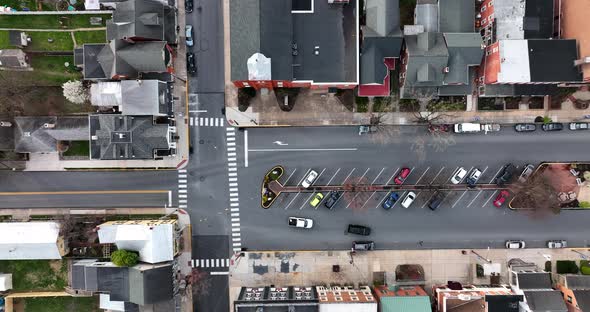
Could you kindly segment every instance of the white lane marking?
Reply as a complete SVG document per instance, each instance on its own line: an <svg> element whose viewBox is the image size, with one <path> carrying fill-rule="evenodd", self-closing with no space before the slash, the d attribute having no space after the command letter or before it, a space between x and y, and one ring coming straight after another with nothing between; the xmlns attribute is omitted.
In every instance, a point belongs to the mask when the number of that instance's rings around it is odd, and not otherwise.
<svg viewBox="0 0 590 312"><path fill-rule="evenodd" d="M241 238L239 237L234 237L233 236L232 241L236 242L240 242L241 240Z"/></svg>
<svg viewBox="0 0 590 312"><path fill-rule="evenodd" d="M383 168L382 169L371 183L372 185L375 184L376 181L382 173L386 168L385 167Z"/></svg>
<svg viewBox="0 0 590 312"><path fill-rule="evenodd" d="M228 175L229 177L233 177L237 176L237 173L235 172L229 172Z"/></svg>
<svg viewBox="0 0 590 312"><path fill-rule="evenodd" d="M451 208L454 208L462 198L467 192L468 191L464 191L463 193L456 201L452 206Z"/></svg>
<svg viewBox="0 0 590 312"><path fill-rule="evenodd" d="M230 211L233 212L239 212L239 208L231 208Z"/></svg>
<svg viewBox="0 0 590 312"><path fill-rule="evenodd" d="M230 146L236 146L236 143L234 142L229 142L225 145L232 147Z"/></svg>
<svg viewBox="0 0 590 312"><path fill-rule="evenodd" d="M187 202L187 200L186 200L182 199L184 200L179 200L179 203L184 204L188 203Z"/></svg>
<svg viewBox="0 0 590 312"><path fill-rule="evenodd" d="M177 171L180 173L185 173L188 171L185 169L181 169Z"/></svg>
<svg viewBox="0 0 590 312"><path fill-rule="evenodd" d="M226 134L228 137L233 136L235 136L235 132L231 131L233 132L228 131Z"/></svg>
<svg viewBox="0 0 590 312"><path fill-rule="evenodd" d="M236 192L234 193L230 193L230 197L238 197L238 193Z"/></svg>
<svg viewBox="0 0 590 312"><path fill-rule="evenodd" d="M225 118L220 118L220 126L223 127L224 126L224 122Z"/></svg>
<svg viewBox="0 0 590 312"><path fill-rule="evenodd" d="M230 202L236 202L240 200L237 198L230 198Z"/></svg>
<svg viewBox="0 0 590 312"><path fill-rule="evenodd" d="M487 204L496 193L498 191L494 190L490 197L486 200L482 206L482 208L486 206Z"/></svg>
<svg viewBox="0 0 590 312"><path fill-rule="evenodd" d="M240 237L241 235L242 234L238 232L234 232L233 234L232 232L232 236Z"/></svg>
<svg viewBox="0 0 590 312"><path fill-rule="evenodd" d="M467 206L468 209L474 202L477 198L483 191L484 190L480 190L477 194Z"/></svg>
<svg viewBox="0 0 590 312"><path fill-rule="evenodd" d="M416 182L415 184L419 184L420 181L428 171L430 168L431 167L428 167L419 178Z"/></svg>
<svg viewBox="0 0 590 312"><path fill-rule="evenodd" d="M371 168L367 168L367 169L364 174L360 177L359 182L363 179L370 169Z"/></svg>
<svg viewBox="0 0 590 312"><path fill-rule="evenodd" d="M187 198L187 195L181 194L179 194L179 198Z"/></svg>
<svg viewBox="0 0 590 312"><path fill-rule="evenodd" d="M229 187L237 187L238 185L238 183L232 182L234 183L229 183Z"/></svg>
<svg viewBox="0 0 590 312"><path fill-rule="evenodd" d="M398 167L393 173L392 175L386 183L386 185L391 183L391 182L400 168Z"/></svg>
<svg viewBox="0 0 590 312"><path fill-rule="evenodd" d="M284 149L251 149L248 151L257 152L296 152L300 151L304 152L315 151L356 151L359 149L357 148L326 148L322 149L304 148L288 148Z"/></svg>
<svg viewBox="0 0 590 312"><path fill-rule="evenodd" d="M230 203L230 207L238 207L239 205L239 203Z"/></svg>
<svg viewBox="0 0 590 312"><path fill-rule="evenodd" d="M356 169L357 168L353 168L346 178L344 179L342 183L346 183L346 182L348 179Z"/></svg>
<svg viewBox="0 0 590 312"><path fill-rule="evenodd" d="M209 126L209 119L208 118L204 118L204 126Z"/></svg>
<svg viewBox="0 0 590 312"><path fill-rule="evenodd" d="M310 169L312 168L308 169L301 179L296 186L299 186L308 174L312 169Z"/></svg>
<svg viewBox="0 0 590 312"><path fill-rule="evenodd" d="M233 127L226 127L226 129L228 132L233 131L235 131L235 128Z"/></svg>
<svg viewBox="0 0 590 312"><path fill-rule="evenodd" d="M284 209L287 210L288 208L299 195L301 193L297 193L289 203Z"/></svg>
<svg viewBox="0 0 590 312"><path fill-rule="evenodd" d="M210 272L210 275L229 275L229 271L221 271L219 272ZM239 248L238 251L240 250Z"/></svg>
<svg viewBox="0 0 590 312"><path fill-rule="evenodd" d="M240 223L238 221L237 223L233 223L230 225L234 228L239 228L240 227Z"/></svg>
<svg viewBox="0 0 590 312"><path fill-rule="evenodd" d="M230 178L227 180L230 182L236 182L238 179L234 177Z"/></svg>
<svg viewBox="0 0 590 312"><path fill-rule="evenodd" d="M235 157L229 157L228 160L228 162L236 162L237 160L237 158Z"/></svg>
<svg viewBox="0 0 590 312"><path fill-rule="evenodd" d="M369 201L374 195L376 192L375 190L370 196L361 207L361 211Z"/></svg>
<svg viewBox="0 0 590 312"><path fill-rule="evenodd" d="M207 110L189 110L189 113L207 113Z"/></svg>
<svg viewBox="0 0 590 312"><path fill-rule="evenodd" d="M500 168L488 183L489 184L491 184L495 179L504 167L505 166L501 166Z"/></svg>
<svg viewBox="0 0 590 312"><path fill-rule="evenodd" d="M339 172L341 168L338 168L338 169L332 177L328 182L326 185L330 185L331 182L338 173Z"/></svg>
<svg viewBox="0 0 590 312"><path fill-rule="evenodd" d="M187 178L187 175L185 174L179 174L178 177L181 178Z"/></svg>
<svg viewBox="0 0 590 312"><path fill-rule="evenodd" d="M189 119L189 125L192 126L194 125L194 119L195 118L191 117Z"/></svg>
<svg viewBox="0 0 590 312"><path fill-rule="evenodd" d="M215 121L215 126L218 127L219 126L220 118L216 118Z"/></svg>
<svg viewBox="0 0 590 312"><path fill-rule="evenodd" d="M248 155L249 151L248 144L248 130L244 130L244 144L245 162L245 167L248 167L249 162L248 161Z"/></svg>
<svg viewBox="0 0 590 312"><path fill-rule="evenodd" d="M239 252L243 250L240 248L233 248L232 251L235 252Z"/></svg>
<svg viewBox="0 0 590 312"><path fill-rule="evenodd" d="M233 187L228 190L231 192L238 192L238 188L237 187Z"/></svg>
<svg viewBox="0 0 590 312"><path fill-rule="evenodd" d="M237 163L233 162L229 162L228 165L230 167L236 167L237 165Z"/></svg>
<svg viewBox="0 0 590 312"><path fill-rule="evenodd" d="M446 178L446 182L445 183L451 182L449 181L452 179L456 172L459 168L460 167L456 167L452 172L451 176L447 179Z"/></svg>
<svg viewBox="0 0 590 312"><path fill-rule="evenodd" d="M316 193L311 193L311 194L302 204L299 209L302 210L306 204L310 201L311 197ZM319 202L318 205L319 207Z"/></svg>
<svg viewBox="0 0 590 312"><path fill-rule="evenodd" d="M178 181L179 185L181 183L186 184L187 183L187 179L179 179Z"/></svg>
<svg viewBox="0 0 590 312"><path fill-rule="evenodd" d="M205 264L206 262L205 267L209 267L209 259L206 259L205 262Z"/></svg>
<svg viewBox="0 0 590 312"><path fill-rule="evenodd" d="M239 222L240 220L240 218L231 218L231 222Z"/></svg>
<svg viewBox="0 0 590 312"><path fill-rule="evenodd" d="M239 232L240 230L240 228L232 228L232 230L231 228L232 232Z"/></svg>
<svg viewBox="0 0 590 312"><path fill-rule="evenodd" d="M234 152L231 152L227 153L227 156L230 157L235 157L236 155L236 153Z"/></svg>
<svg viewBox="0 0 590 312"><path fill-rule="evenodd" d="M436 179L444 169L445 167L443 166L435 176L431 182L429 183L432 184L436 181Z"/></svg>
<svg viewBox="0 0 590 312"><path fill-rule="evenodd" d="M230 216L233 217L239 217L240 213L239 215L239 212L234 212L233 214L232 212Z"/></svg>
<svg viewBox="0 0 590 312"><path fill-rule="evenodd" d="M235 141L235 137L227 137L226 140L229 141Z"/></svg>
<svg viewBox="0 0 590 312"><path fill-rule="evenodd" d="M214 126L214 120L218 120L215 118L210 118L210 126Z"/></svg>
<svg viewBox="0 0 590 312"><path fill-rule="evenodd" d="M187 190L185 189L181 189L180 188L179 193L187 193Z"/></svg>
<svg viewBox="0 0 590 312"><path fill-rule="evenodd" d="M228 152L232 152L236 151L236 148L234 147L228 147L227 150Z"/></svg>
<svg viewBox="0 0 590 312"><path fill-rule="evenodd" d="M178 187L182 189L185 188L187 188L187 185L185 184L179 184Z"/></svg>
<svg viewBox="0 0 590 312"><path fill-rule="evenodd" d="M228 170L229 171L237 171L237 168L233 167L229 167Z"/></svg>
<svg viewBox="0 0 590 312"><path fill-rule="evenodd" d="M287 185L287 183L297 170L298 169L294 169L293 172L292 172L284 183L284 185Z"/></svg>
<svg viewBox="0 0 590 312"><path fill-rule="evenodd" d="M234 247L241 246L241 243L234 243L232 244Z"/></svg>

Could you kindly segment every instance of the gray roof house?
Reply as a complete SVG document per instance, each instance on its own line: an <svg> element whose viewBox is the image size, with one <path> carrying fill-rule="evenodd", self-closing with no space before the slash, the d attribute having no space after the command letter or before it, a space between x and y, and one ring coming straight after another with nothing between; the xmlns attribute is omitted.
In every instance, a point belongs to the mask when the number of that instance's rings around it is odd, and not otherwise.
<svg viewBox="0 0 590 312"><path fill-rule="evenodd" d="M449 55L448 63L444 73L443 85L439 87L439 95L462 95L471 94L473 90L473 84L476 74L476 68L480 65L483 56L482 39L478 33L444 33L443 35L447 44Z"/></svg>
<svg viewBox="0 0 590 312"><path fill-rule="evenodd" d="M174 139L175 128L166 123L162 124L155 122L154 117L150 116L135 116L107 114L89 115L90 131L90 159L107 159L111 160L124 159L153 159L174 154L176 146Z"/></svg>
<svg viewBox="0 0 590 312"><path fill-rule="evenodd" d="M387 68L383 61L384 57L399 58L400 55L403 38L400 28L399 5L399 0L366 0L365 6L366 20L366 25L362 27L362 37L360 65L360 84L366 84L375 83L382 84L388 72Z"/></svg>
<svg viewBox="0 0 590 312"><path fill-rule="evenodd" d="M11 45L21 48L26 47L28 44L28 37L26 33L22 31L13 30L9 30L9 41Z"/></svg>
<svg viewBox="0 0 590 312"><path fill-rule="evenodd" d="M99 81L91 85L90 92L91 104L97 106L118 107L123 115L144 115L163 116L172 114L172 109L173 97L170 83L157 80L123 80L121 81Z"/></svg>
<svg viewBox="0 0 590 312"><path fill-rule="evenodd" d="M590 311L590 276L586 275L568 274L560 274L558 277L558 281L559 288L567 302L568 307L576 308L580 311Z"/></svg>
<svg viewBox="0 0 590 312"><path fill-rule="evenodd" d="M84 79L90 80L111 79L133 79L140 78L140 73L159 72L166 72L172 65L172 57L165 41L145 41L131 42L123 40L113 40L107 44L85 44L82 49L75 49L75 58L78 62L76 64L83 67ZM81 59L82 63L78 63Z"/></svg>
<svg viewBox="0 0 590 312"><path fill-rule="evenodd" d="M568 310L563 299L561 292L552 288L551 273L542 271L537 267L521 262L510 265L510 284L514 292L518 294L524 294L525 302L521 304L523 308L522 311L539 312L567 312Z"/></svg>
<svg viewBox="0 0 590 312"><path fill-rule="evenodd" d="M124 0L126 1L117 2L115 11L113 13L113 18L106 21L107 31L107 40L126 39L156 40L161 41L165 41L171 44L176 44L177 40L176 28L177 22L176 11L174 7L155 0Z"/></svg>
<svg viewBox="0 0 590 312"><path fill-rule="evenodd" d="M15 128L14 133L15 151L21 153L41 153L58 152L58 141L88 141L89 130L88 129L88 121L87 117L60 117L50 116L48 117L15 117Z"/></svg>
<svg viewBox="0 0 590 312"><path fill-rule="evenodd" d="M30 66L29 59L27 55L20 49L4 49L0 51L0 67L4 70L32 70Z"/></svg>

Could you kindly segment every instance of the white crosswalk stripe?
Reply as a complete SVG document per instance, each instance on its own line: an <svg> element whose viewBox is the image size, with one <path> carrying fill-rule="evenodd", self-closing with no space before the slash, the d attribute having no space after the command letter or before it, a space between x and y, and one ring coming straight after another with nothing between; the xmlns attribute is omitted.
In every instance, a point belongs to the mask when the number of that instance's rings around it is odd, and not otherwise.
<svg viewBox="0 0 590 312"><path fill-rule="evenodd" d="M195 118L191 117L189 118L190 122L190 124L189 122L190 126L193 126L194 124L194 119Z"/></svg>

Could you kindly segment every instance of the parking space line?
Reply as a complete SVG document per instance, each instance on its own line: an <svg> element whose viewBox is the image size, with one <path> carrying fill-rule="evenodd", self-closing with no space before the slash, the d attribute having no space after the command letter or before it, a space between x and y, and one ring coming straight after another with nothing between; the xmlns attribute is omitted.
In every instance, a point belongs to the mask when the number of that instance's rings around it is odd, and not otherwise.
<svg viewBox="0 0 590 312"><path fill-rule="evenodd" d="M302 183L302 182L307 176L312 169L311 168L307 170L305 174L304 174L302 178L298 183L298 184L295 185L298 186Z"/></svg>
<svg viewBox="0 0 590 312"><path fill-rule="evenodd" d="M392 207L393 209L397 204L398 202L402 201L407 192L408 191L404 191L397 201L396 201Z"/></svg>
<svg viewBox="0 0 590 312"><path fill-rule="evenodd" d="M435 176L433 180L432 180L430 184L433 184L436 179L444 169L445 167L443 166Z"/></svg>
<svg viewBox="0 0 590 312"><path fill-rule="evenodd" d="M373 185L382 173L386 168L384 167L378 174L371 184Z"/></svg>
<svg viewBox="0 0 590 312"><path fill-rule="evenodd" d="M316 192L312 192L310 196L303 202L299 209L302 210L304 207L306 203L308 203L311 198L315 193ZM314 181L310 186L312 186L315 182L319 180L319 179L326 169L327 168L323 168L323 169L318 175ZM320 202L321 204L321 201Z"/></svg>
<svg viewBox="0 0 590 312"><path fill-rule="evenodd" d="M434 196L436 193L437 192L433 193L430 197L421 207L421 208L425 208L425 207L430 201ZM441 202L442 204L442 201Z"/></svg>
<svg viewBox="0 0 590 312"><path fill-rule="evenodd" d="M463 181L467 179L468 175L474 167L473 166L468 170L467 171L467 172L464 177L463 177L459 183L459 184L462 183L463 183Z"/></svg>
<svg viewBox="0 0 590 312"><path fill-rule="evenodd" d="M486 166L482 172L481 175L482 177L488 168L488 166Z"/></svg>
<svg viewBox="0 0 590 312"><path fill-rule="evenodd" d="M346 178L344 179L342 183L344 184L356 169L357 168L353 168Z"/></svg>
<svg viewBox="0 0 590 312"><path fill-rule="evenodd" d="M376 192L375 190L370 196L361 207L361 211L369 201L374 195Z"/></svg>
<svg viewBox="0 0 590 312"><path fill-rule="evenodd" d="M386 185L390 183L391 183L391 182L400 168L398 167L394 172L387 182L386 181Z"/></svg>
<svg viewBox="0 0 590 312"><path fill-rule="evenodd" d="M297 193L289 203L284 209L285 210L289 209L288 208L293 202L300 194L301 193Z"/></svg>
<svg viewBox="0 0 590 312"><path fill-rule="evenodd" d="M504 166L501 166L500 168L488 183L489 184L491 184L495 179L501 171L502 170Z"/></svg>
<svg viewBox="0 0 590 312"><path fill-rule="evenodd" d="M446 178L445 184L448 184L454 175L455 173L459 168L460 167L456 167L452 172L451 176L447 179Z"/></svg>
<svg viewBox="0 0 590 312"><path fill-rule="evenodd" d="M357 192L355 196L350 200L348 204L345 208L346 209L348 209L351 204L353 203L356 198L360 193L361 192Z"/></svg>
<svg viewBox="0 0 590 312"><path fill-rule="evenodd" d="M364 174L360 177L359 182L363 179L370 169L371 168L367 168L367 169Z"/></svg>
<svg viewBox="0 0 590 312"><path fill-rule="evenodd" d="M478 193L467 206L469 208L477 198L483 191L484 190L480 190Z"/></svg>
<svg viewBox="0 0 590 312"><path fill-rule="evenodd" d="M463 193L452 206L451 208L454 208L457 204L467 192L468 191L464 191Z"/></svg>
<svg viewBox="0 0 590 312"><path fill-rule="evenodd" d="M429 166L423 173L420 177L416 182L415 184L419 184L419 182L424 176L428 171L430 168Z"/></svg>
<svg viewBox="0 0 590 312"><path fill-rule="evenodd" d="M332 177L328 182L326 185L330 185L330 184L334 178L338 173L341 169L342 168L338 168L338 169Z"/></svg>
<svg viewBox="0 0 590 312"><path fill-rule="evenodd" d="M486 200L482 206L482 208L486 206L487 204L496 193L498 191L494 190L490 197Z"/></svg>
<svg viewBox="0 0 590 312"><path fill-rule="evenodd" d="M300 210L302 210L307 203L309 203L310 199L317 193L313 192L312 192L308 198L303 202L299 209ZM319 203L318 204L319 206Z"/></svg>
<svg viewBox="0 0 590 312"><path fill-rule="evenodd" d="M291 174L284 183L283 185L287 185L288 182L292 176L293 176L297 169L294 169L292 173Z"/></svg>

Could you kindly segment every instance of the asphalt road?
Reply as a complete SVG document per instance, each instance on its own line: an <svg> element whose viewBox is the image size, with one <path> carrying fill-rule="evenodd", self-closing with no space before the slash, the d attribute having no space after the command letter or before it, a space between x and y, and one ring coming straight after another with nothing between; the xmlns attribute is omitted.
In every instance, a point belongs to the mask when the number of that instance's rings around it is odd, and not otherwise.
<svg viewBox="0 0 590 312"><path fill-rule="evenodd" d="M317 185L336 185L355 179L371 184L391 183L391 179L400 168L406 167L414 169L405 183L447 183L457 167L469 169L476 167L483 171L480 183L490 183L505 164L511 161L521 169L527 163L537 164L543 161L581 161L587 159L587 144L590 132L572 132L567 130L554 133L537 132L526 134L515 133L510 127L504 127L499 133L459 135L436 137L429 135L424 127L392 127L374 134L359 136L357 127L332 127L328 128L297 128L251 129L247 131L247 154L245 135L238 137L239 152L244 155L238 171L241 184L240 192L242 245L252 250L268 250L349 249L353 240L374 240L377 248L390 249L444 248L501 248L507 239L524 239L530 247L542 247L547 239L567 239L571 246L586 246L590 237L589 213L581 211L564 211L560 214L542 219L532 218L530 214L495 207L491 204L499 191L448 191L441 206L434 212L425 207L433 192L419 192L416 200L408 210L398 204L388 211L380 208L386 192L345 194L332 211L320 205L317 209L309 205L312 193L282 194L271 208L266 210L260 207L260 182L263 175L274 165L281 164L287 169L280 181L287 185L298 185L311 167L320 173ZM288 215L312 218L316 222L312 230L289 229L286 223ZM370 226L373 231L370 237L355 236L344 233L348 224L359 224Z"/></svg>

